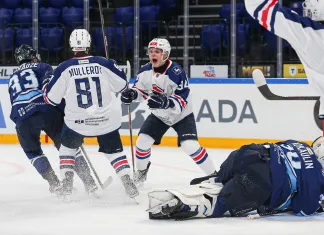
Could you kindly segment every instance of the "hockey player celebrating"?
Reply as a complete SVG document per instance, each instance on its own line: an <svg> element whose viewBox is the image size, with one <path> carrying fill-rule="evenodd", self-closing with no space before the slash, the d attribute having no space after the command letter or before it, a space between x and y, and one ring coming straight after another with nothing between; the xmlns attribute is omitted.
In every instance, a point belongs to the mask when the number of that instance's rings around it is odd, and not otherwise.
<svg viewBox="0 0 324 235"><path fill-rule="evenodd" d="M240 216L252 211L256 210L260 213L286 211L290 210L298 216L304 216L323 211L321 203L324 198L324 138L320 137L313 142L312 147L304 143L293 140L289 140L277 143L255 144L246 145L232 152L222 164L219 173L206 177L194 179L189 187L178 189L160 190L149 193L149 214L151 219L182 219L200 217L222 217L227 211L232 216Z"/></svg>
<svg viewBox="0 0 324 235"><path fill-rule="evenodd" d="M130 167L123 151L119 130L122 116L120 103L114 94L127 88L127 82L125 73L116 65L115 61L101 57L90 56L89 51L91 44L91 35L84 29L76 29L71 33L69 41L74 57L60 64L56 69L52 78L44 90L45 99L49 104L58 105L64 97L65 99L65 109L64 126L62 132L62 143L60 149L60 163L61 175L63 179L63 191L64 195L70 195L72 191L75 163L75 153L83 142L84 137L97 137L99 145L99 151L104 153L108 159L123 183L127 194L131 197L136 197L139 193L133 181L130 176Z"/></svg>
<svg viewBox="0 0 324 235"><path fill-rule="evenodd" d="M60 137L63 124L63 114L58 108L46 104L43 97L42 84L53 71L52 67L46 63L42 63L39 55L33 48L28 45L22 45L15 50L15 57L19 67L11 76L9 80L9 93L12 106L10 118L15 122L17 134L20 144L32 164L43 178L48 181L50 188L50 192L60 194L60 182L53 170L50 163L44 154L41 148L40 139L41 131L44 130L47 135L53 140L56 148L59 148L61 141ZM92 192L97 189L95 182L90 173L90 170L84 158L80 149L76 152L76 171L83 182L87 191Z"/></svg>
<svg viewBox="0 0 324 235"><path fill-rule="evenodd" d="M148 52L150 63L146 64L139 70L136 81L132 89L124 91L121 96L121 101L125 104L130 105L133 101L140 102L146 100L148 106L152 111L142 126L139 132L139 136L136 143L136 166L137 170L134 181L140 185L146 180L148 171L150 165L151 147L154 144L160 144L161 138L171 126L177 133L178 137L178 145L182 146L187 155L208 175L214 173L215 169L211 159L208 156L206 149L199 145L195 121L192 109L190 90L187 77L185 71L177 64L169 59L171 47L167 39L155 38L148 45Z"/></svg>
<svg viewBox="0 0 324 235"><path fill-rule="evenodd" d="M261 24L264 28L278 36L288 41L294 49L303 65L306 73L311 85L312 85L318 90L321 95L320 99L319 118L323 120L324 118L324 60L323 56L324 52L324 38L323 34L324 30L324 26L314 20L324 20L324 0L306 0L304 4L305 10L312 18L302 17L288 8L282 6L275 0L245 0L245 5L246 9L251 16Z"/></svg>

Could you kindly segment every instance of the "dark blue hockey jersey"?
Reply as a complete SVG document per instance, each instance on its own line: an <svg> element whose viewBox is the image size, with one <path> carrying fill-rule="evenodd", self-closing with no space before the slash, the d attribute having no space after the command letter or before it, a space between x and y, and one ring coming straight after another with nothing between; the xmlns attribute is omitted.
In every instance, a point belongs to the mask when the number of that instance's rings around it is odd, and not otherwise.
<svg viewBox="0 0 324 235"><path fill-rule="evenodd" d="M11 120L17 123L23 120L32 114L37 111L41 111L46 112L46 104L43 97L42 84L44 77L49 76L53 71L52 67L45 63L35 63L29 62L21 65L10 77L8 86L12 107L10 116Z"/></svg>
<svg viewBox="0 0 324 235"><path fill-rule="evenodd" d="M301 216L314 214L321 206L320 200L324 193L324 178L321 165L317 160L313 150L308 144L292 140L288 140L283 142L279 142L275 144L270 144L270 164L271 170L272 192L269 210L284 210L285 208L289 208L296 214Z"/></svg>

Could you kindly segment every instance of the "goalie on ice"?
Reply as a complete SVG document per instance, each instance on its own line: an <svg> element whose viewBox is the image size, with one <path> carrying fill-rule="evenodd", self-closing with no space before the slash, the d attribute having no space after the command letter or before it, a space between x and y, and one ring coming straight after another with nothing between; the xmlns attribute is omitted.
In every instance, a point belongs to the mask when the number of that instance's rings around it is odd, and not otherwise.
<svg viewBox="0 0 324 235"><path fill-rule="evenodd" d="M205 177L195 179L191 181L191 185L185 188L177 189L157 190L149 193L149 219L182 219L198 217L222 217L225 213L229 212L231 216L240 216L255 210L261 213L289 210L301 217L323 211L321 203L324 198L324 137L318 137L311 146L305 143L292 140L274 143L256 144L245 145L229 154L228 158L223 162L218 173Z"/></svg>

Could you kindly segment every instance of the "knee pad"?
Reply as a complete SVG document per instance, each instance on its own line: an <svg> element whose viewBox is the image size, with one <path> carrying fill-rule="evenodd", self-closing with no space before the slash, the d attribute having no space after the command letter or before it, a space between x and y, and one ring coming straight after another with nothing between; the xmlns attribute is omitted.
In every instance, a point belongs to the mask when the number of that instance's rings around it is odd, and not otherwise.
<svg viewBox="0 0 324 235"><path fill-rule="evenodd" d="M141 133L138 138L136 142L136 147L140 148L141 149L146 150L150 148L151 148L151 147L155 141L152 137L146 134Z"/></svg>
<svg viewBox="0 0 324 235"><path fill-rule="evenodd" d="M191 155L193 154L201 147L198 141L196 140L186 140L181 142L181 146L187 155Z"/></svg>

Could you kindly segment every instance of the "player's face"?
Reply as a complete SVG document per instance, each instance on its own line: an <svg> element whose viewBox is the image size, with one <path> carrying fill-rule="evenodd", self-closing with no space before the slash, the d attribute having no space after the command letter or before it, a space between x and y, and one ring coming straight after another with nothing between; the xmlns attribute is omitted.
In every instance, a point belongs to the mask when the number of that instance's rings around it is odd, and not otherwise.
<svg viewBox="0 0 324 235"><path fill-rule="evenodd" d="M164 59L163 51L161 49L155 48L149 48L148 52L149 56L149 58L153 66L154 67L156 68L161 66L163 63L163 57Z"/></svg>

